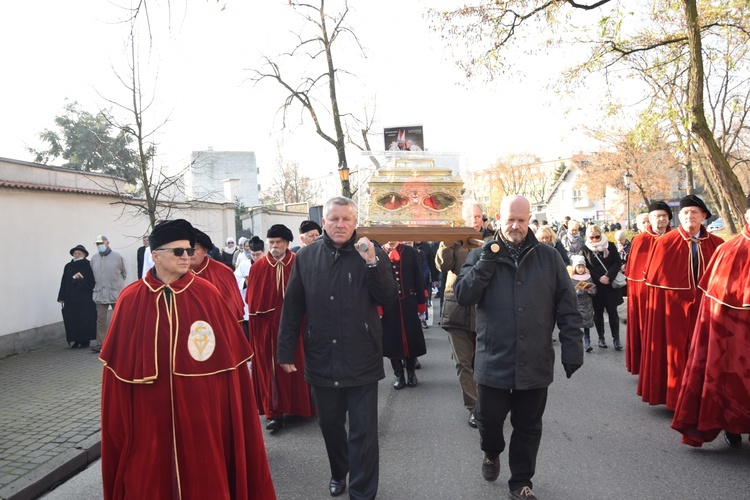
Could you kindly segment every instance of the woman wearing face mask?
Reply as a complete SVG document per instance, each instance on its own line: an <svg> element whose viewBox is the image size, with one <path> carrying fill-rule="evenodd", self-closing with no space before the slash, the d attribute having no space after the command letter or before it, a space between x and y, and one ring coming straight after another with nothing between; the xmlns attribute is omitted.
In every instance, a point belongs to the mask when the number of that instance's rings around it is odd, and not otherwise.
<svg viewBox="0 0 750 500"><path fill-rule="evenodd" d="M89 254L83 245L79 245L70 250L73 259L65 265L58 296L58 302L62 304L62 312L66 334L66 340L72 348L88 348L91 340L96 339L96 323L97 317L96 306L93 300L93 291L95 283L94 275L89 262L86 258Z"/></svg>

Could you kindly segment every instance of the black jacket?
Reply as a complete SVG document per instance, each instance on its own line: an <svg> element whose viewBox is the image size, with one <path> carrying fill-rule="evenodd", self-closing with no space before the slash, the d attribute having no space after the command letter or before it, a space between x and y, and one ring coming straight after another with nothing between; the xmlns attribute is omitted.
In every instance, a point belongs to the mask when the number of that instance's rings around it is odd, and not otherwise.
<svg viewBox="0 0 750 500"><path fill-rule="evenodd" d="M340 250L334 247L325 231L323 237L300 249L292 269L282 309L279 332L277 361L281 364L293 364L302 322L306 320L303 342L305 357L305 378L310 384L325 387L347 387L368 384L384 378L382 332L377 306L388 306L397 299L397 286L392 274L390 260L382 249L375 248L379 261L376 267L367 267L353 245L357 238L356 233Z"/></svg>
<svg viewBox="0 0 750 500"><path fill-rule="evenodd" d="M607 248L608 254L606 258L601 253L597 253L584 246L582 254L586 260L586 265L590 272L592 280L597 287L597 293L593 298L594 307L599 308L616 307L624 302L621 291L612 287L611 282L615 278L621 267L622 261L614 243L609 242ZM610 279L610 283L606 285L602 284L599 279L606 274Z"/></svg>
<svg viewBox="0 0 750 500"><path fill-rule="evenodd" d="M530 231L526 239L527 249L521 257L517 269L505 245L500 244L500 258L498 263L480 260L481 248L470 252L454 287L455 296L459 304L465 306L476 305L477 341L474 371L476 383L496 388L528 390L547 387L553 380L555 354L552 344L552 334L556 322L559 329L562 363L583 365L581 318L577 305L577 298L569 275L557 251L550 246L538 242Z"/></svg>

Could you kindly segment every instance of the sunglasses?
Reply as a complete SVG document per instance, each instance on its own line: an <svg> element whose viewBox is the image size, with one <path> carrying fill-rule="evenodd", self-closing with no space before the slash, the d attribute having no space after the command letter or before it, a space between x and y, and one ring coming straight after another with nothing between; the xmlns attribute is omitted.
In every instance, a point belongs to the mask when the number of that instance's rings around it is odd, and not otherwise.
<svg viewBox="0 0 750 500"><path fill-rule="evenodd" d="M594 240L600 240L601 238L601 236L597 235L596 235L589 236L589 239Z"/></svg>
<svg viewBox="0 0 750 500"><path fill-rule="evenodd" d="M185 252L190 257L194 256L195 250L194 248L160 248L153 251L171 251L175 257L181 257Z"/></svg>

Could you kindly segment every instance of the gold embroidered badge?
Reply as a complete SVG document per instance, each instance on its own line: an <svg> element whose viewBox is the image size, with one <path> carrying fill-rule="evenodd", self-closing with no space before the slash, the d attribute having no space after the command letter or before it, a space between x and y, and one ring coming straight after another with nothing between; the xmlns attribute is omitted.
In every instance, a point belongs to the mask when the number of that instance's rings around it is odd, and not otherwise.
<svg viewBox="0 0 750 500"><path fill-rule="evenodd" d="M188 351L193 358L198 361L205 361L213 354L216 344L216 339L211 325L204 321L196 321L191 326L190 333L188 339Z"/></svg>

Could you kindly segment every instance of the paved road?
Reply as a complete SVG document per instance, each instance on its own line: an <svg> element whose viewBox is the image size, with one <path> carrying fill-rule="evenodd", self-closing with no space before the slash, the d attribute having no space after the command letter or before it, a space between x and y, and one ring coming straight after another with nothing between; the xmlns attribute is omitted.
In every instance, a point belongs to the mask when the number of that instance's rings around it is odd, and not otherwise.
<svg viewBox="0 0 750 500"><path fill-rule="evenodd" d="M747 499L750 486L750 444L745 442L740 450L729 449L720 439L697 450L681 444L678 434L669 428L671 414L662 407L649 407L635 395L636 379L624 371L624 354L609 347L586 355L584 367L568 381L558 361L545 417L545 430L538 461L534 488L539 498L561 500L598 499ZM418 373L420 386L399 391L391 389L392 376L381 382L379 395L381 470L379 499L494 499L507 497L507 454L501 455L501 477L496 483L486 483L480 475L479 433L467 426L445 333L435 326L425 331L429 353L421 359L423 367ZM300 419L289 423L279 435L266 435L266 445L278 496L281 500L310 500L330 498L327 493L328 467L320 433L314 421ZM52 500L93 499L102 497L98 462L45 497Z"/></svg>

